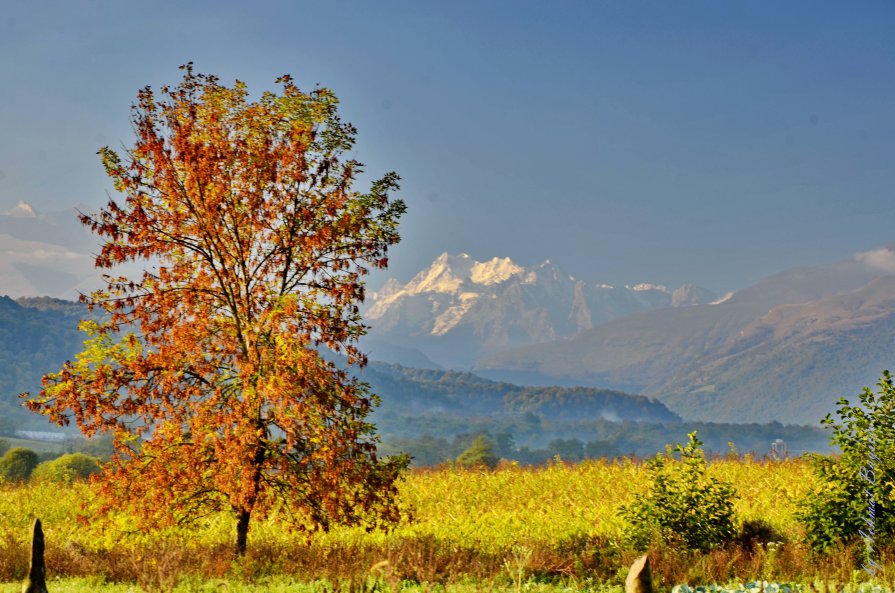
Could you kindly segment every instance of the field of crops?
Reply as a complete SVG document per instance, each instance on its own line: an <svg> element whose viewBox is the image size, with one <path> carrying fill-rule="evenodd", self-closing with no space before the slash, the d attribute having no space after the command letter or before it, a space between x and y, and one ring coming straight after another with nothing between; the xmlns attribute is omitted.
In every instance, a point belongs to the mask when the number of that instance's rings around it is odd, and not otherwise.
<svg viewBox="0 0 895 593"><path fill-rule="evenodd" d="M414 518L386 534L339 528L310 540L281 530L275 517L253 526L245 559L232 559L233 519L221 514L193 528L183 527L153 534L136 533L127 517L119 517L111 524L91 520L91 488L87 485L32 484L0 487L0 580L10 583L23 577L27 569L27 541L34 516L43 519L50 577L77 578L56 583L50 591L96 590L99 582L122 583L106 591L170 591L180 582L179 590L297 590L292 582L318 583L317 589L359 591L373 586L462 589L532 591L546 587L574 590L616 588L622 584L627 566L639 554L626 543L627 527L617 510L646 486L644 466L629 461L616 463L553 464L535 469L507 466L492 472L451 469L412 472L403 480L401 499ZM801 530L794 518L794 502L812 486L812 476L805 461L770 462L747 459L721 459L710 464L710 473L735 485L737 520L764 519L783 535L786 543L760 546L750 553L734 547L703 554L651 550L656 583L664 591L677 584L760 580L835 583L854 581L854 550L827 557L812 557L800 542ZM18 589L9 584L1 591ZM230 583L221 589L221 578Z"/></svg>

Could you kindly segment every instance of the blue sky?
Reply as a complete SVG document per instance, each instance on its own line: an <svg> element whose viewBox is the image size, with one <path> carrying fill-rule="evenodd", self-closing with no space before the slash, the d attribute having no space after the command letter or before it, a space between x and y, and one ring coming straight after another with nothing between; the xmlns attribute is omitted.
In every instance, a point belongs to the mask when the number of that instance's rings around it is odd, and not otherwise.
<svg viewBox="0 0 895 593"><path fill-rule="evenodd" d="M398 170L409 211L402 225L404 240L393 252L391 273L404 280L443 251L469 253L478 259L507 255L523 265L551 259L582 280L620 284L646 281L676 285L690 281L720 292L737 289L784 268L841 259L895 240L895 4L887 2L425 2L190 2L39 1L3 2L0 15L0 212L24 200L45 212L81 205L98 208L110 189L95 153L100 146L130 144L129 107L139 87L178 82L180 64L193 60L198 71L247 82L251 90L273 89L276 76L290 72L302 86L327 85L342 99L342 115L360 129L356 155L372 174Z"/></svg>

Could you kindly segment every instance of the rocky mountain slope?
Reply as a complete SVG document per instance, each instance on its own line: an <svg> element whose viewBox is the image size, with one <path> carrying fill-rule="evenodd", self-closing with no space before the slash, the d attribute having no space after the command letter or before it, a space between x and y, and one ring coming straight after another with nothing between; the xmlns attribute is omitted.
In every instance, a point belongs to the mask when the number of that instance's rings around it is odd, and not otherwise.
<svg viewBox="0 0 895 593"><path fill-rule="evenodd" d="M383 344L417 349L439 364L459 368L470 366L479 356L516 347L569 337L609 321L640 312L672 307L683 307L715 301L718 297L707 289L686 285L672 291L665 287L647 284L620 287L588 284L571 276L549 261L526 269L507 258L494 258L487 262L477 262L466 254L452 255L445 253L403 286L393 280L371 295L364 316L370 327L369 338Z"/></svg>
<svg viewBox="0 0 895 593"><path fill-rule="evenodd" d="M895 251L887 247L843 261L813 268L794 269L772 276L716 305L652 311L624 318L582 332L572 339L501 352L480 359L475 369L486 376L532 384L581 384L615 388L655 396L684 417L717 421L815 423L832 408L839 396L855 395L863 385L872 385L883 368L895 366Z"/></svg>

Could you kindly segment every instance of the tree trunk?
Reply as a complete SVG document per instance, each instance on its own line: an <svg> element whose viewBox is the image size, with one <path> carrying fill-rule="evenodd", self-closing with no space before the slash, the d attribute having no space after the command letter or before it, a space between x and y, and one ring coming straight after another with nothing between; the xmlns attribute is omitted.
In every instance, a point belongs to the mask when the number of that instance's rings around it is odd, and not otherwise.
<svg viewBox="0 0 895 593"><path fill-rule="evenodd" d="M242 509L241 508L238 512L236 546L236 554L240 557L244 556L247 546L247 539L249 528L251 515L251 511Z"/></svg>
<svg viewBox="0 0 895 593"><path fill-rule="evenodd" d="M251 494L245 502L242 508L237 509L237 528L236 551L237 556L241 557L245 555L251 516L260 491L262 478L262 469L267 452L263 440L267 435L267 428L261 418L261 410L259 409L256 421L256 428L263 437L256 443L252 463L252 489ZM253 382L252 388L256 387Z"/></svg>

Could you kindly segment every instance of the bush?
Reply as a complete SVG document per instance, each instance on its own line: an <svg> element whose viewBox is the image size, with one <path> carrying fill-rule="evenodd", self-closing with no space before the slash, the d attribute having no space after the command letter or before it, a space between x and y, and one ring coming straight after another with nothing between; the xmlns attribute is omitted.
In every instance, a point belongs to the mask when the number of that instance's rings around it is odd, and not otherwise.
<svg viewBox="0 0 895 593"><path fill-rule="evenodd" d="M492 469L496 467L499 460L493 451L494 446L489 438L484 435L479 435L473 441L470 446L457 457L457 463L464 467L479 467L483 466Z"/></svg>
<svg viewBox="0 0 895 593"><path fill-rule="evenodd" d="M40 463L34 470L31 477L35 479L69 483L73 481L86 479L100 471L99 459L80 453L64 454L53 460Z"/></svg>
<svg viewBox="0 0 895 593"><path fill-rule="evenodd" d="M842 452L840 456L811 455L811 461L817 480L816 485L800 503L796 518L806 527L806 539L815 550L825 550L834 545L848 543L862 536L867 538L868 550L873 538L878 537L883 541L890 541L895 534L895 519L893 515L893 484L895 480L895 390L890 372L884 370L876 394L867 386L859 395L860 404L854 406L845 398L839 398L835 419L830 413L820 422L833 431L829 441Z"/></svg>
<svg viewBox="0 0 895 593"><path fill-rule="evenodd" d="M34 451L25 448L17 447L7 451L0 460L0 478L8 482L19 482L26 481L30 476L32 472L38 464L38 456Z"/></svg>
<svg viewBox="0 0 895 593"><path fill-rule="evenodd" d="M689 434L687 445L677 445L647 462L649 488L645 494L634 495L634 502L621 508L621 514L633 527L631 538L633 545L642 549L653 543L660 542L672 547L680 546L692 550L707 550L719 544L731 541L735 538L733 499L737 496L732 485L709 476L701 442L694 432ZM673 457L673 452L679 453L680 462Z"/></svg>
<svg viewBox="0 0 895 593"><path fill-rule="evenodd" d="M786 537L766 520L758 519L744 521L734 541L743 550L748 553L752 553L762 546L772 543L785 543Z"/></svg>

